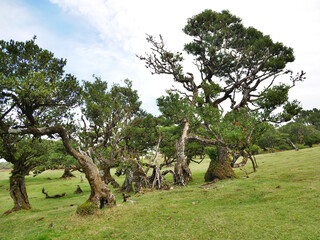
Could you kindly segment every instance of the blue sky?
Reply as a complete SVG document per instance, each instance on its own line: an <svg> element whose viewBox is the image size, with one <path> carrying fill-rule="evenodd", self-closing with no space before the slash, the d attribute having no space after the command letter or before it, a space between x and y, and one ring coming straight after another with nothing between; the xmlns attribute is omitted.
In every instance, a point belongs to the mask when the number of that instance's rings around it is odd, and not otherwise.
<svg viewBox="0 0 320 240"><path fill-rule="evenodd" d="M252 26L269 35L276 41L282 42L295 50L296 62L288 66L296 72L302 70L307 71L307 80L292 91L291 98L297 98L302 104L305 109L320 108L320 101L318 96L320 88L320 24L320 0L314 0L303 1L275 0L263 1L245 0L240 1L236 0L200 0L196 1L182 0L165 0L159 1L141 0L0 0L0 39L9 40L25 41L37 34L37 43L42 47L54 52L57 57L62 57L67 59L66 71L72 73L80 80L91 80L93 74L99 76L110 84L128 78L133 81L134 88L138 90L145 110L152 113L157 113L156 98L164 94L166 89L170 88L174 81L168 76L152 76L134 54L141 54L148 50L145 38L146 32L154 35L162 34L171 49L180 50L187 40L181 30L186 23L187 18L199 13L203 10L208 8L218 11L227 9L242 19L246 26Z"/></svg>

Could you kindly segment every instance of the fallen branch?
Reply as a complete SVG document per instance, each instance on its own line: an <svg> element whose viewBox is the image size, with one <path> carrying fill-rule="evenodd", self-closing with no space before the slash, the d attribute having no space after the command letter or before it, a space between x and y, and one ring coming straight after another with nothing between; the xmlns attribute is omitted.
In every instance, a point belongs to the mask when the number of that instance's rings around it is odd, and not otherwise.
<svg viewBox="0 0 320 240"><path fill-rule="evenodd" d="M51 196L49 196L47 192L46 193L44 187L42 190L42 193L46 195L46 199L49 198L58 198L63 197L67 194L64 192L64 193Z"/></svg>

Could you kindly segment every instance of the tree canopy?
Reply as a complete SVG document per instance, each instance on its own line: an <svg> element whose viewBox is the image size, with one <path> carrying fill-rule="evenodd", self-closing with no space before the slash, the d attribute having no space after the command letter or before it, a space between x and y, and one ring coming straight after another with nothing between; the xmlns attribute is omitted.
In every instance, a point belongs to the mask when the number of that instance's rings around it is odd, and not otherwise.
<svg viewBox="0 0 320 240"><path fill-rule="evenodd" d="M289 90L294 87L297 81L303 81L305 73L302 71L294 76L293 71L284 69L287 64L294 61L293 49L273 40L268 36L252 27L246 27L242 24L241 19L233 15L229 11L215 12L211 10L206 10L190 18L183 30L192 40L184 46L184 52L192 56L195 64L200 74L185 71L183 53L168 50L161 35L159 40L152 36L148 36L147 40L151 45L151 52L139 57L154 74L167 74L172 75L174 81L180 83L185 90L173 89L168 91L168 95L159 99L158 103L163 114L171 118L176 123L185 123L184 128L180 141L181 145L180 151L184 150L183 144L190 128L195 119L206 129L205 137L210 138L203 142L227 147L231 147L234 134L244 137L239 143L243 146L241 150L247 148L253 138L253 134L259 132L257 127L260 123L268 121L277 122L288 121L298 114L301 107L296 100L290 102L288 96ZM288 75L289 84L279 83L278 78ZM220 104L230 102L230 108L221 112ZM230 133L220 131L226 123ZM275 113L275 109L282 109L281 113ZM237 119L243 115L241 124ZM174 106L169 102L175 102ZM185 156L181 153L176 155Z"/></svg>

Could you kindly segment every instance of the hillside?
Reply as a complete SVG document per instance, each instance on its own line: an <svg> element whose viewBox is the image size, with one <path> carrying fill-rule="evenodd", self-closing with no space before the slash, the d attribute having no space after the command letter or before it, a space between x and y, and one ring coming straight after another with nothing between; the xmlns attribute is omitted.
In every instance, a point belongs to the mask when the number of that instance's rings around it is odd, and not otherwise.
<svg viewBox="0 0 320 240"><path fill-rule="evenodd" d="M146 239L277 239L320 239L320 146L297 151L290 151L271 154L258 155L257 159L259 167L257 173L251 173L251 165L245 168L250 173L247 179L243 171L237 169L238 179L217 182L216 184L204 185L203 179L209 160L199 165L195 164L191 165L193 172L193 180L189 187L176 187L172 190L147 192L133 196L134 203L129 202L123 203L120 193L116 193L117 205L114 209L105 209L92 216L82 217L75 214L76 207L81 204L88 198L90 191L88 184L80 181L80 173L76 173L77 177L69 180L61 180L62 171L48 171L36 177L28 176L26 180L29 197L33 209L29 211L23 211L0 217L0 239ZM9 173L0 171L0 212L2 213L12 207L12 201L7 190ZM41 192L42 186L51 194L66 192L68 196L58 199L45 199ZM74 194L77 185L80 185L84 193L80 195ZM117 179L120 182L124 180L123 176Z"/></svg>

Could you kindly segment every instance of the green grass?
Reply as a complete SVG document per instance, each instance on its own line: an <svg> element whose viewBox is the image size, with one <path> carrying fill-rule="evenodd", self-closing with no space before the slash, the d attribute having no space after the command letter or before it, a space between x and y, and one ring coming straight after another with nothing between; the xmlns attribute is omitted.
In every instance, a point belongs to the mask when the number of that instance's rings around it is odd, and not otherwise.
<svg viewBox="0 0 320 240"><path fill-rule="evenodd" d="M136 203L122 202L120 193L116 193L117 206L111 209L105 209L92 216L81 217L75 214L76 208L88 199L90 191L87 182L80 183L80 172L77 177L70 180L61 180L62 171L48 171L34 178L30 176L26 179L29 196L32 207L31 211L23 211L0 217L0 239L149 239L278 239L320 239L320 147L294 151L280 152L272 154L257 155L257 159L259 166L257 173L253 173L250 165L245 168L250 173L249 178L245 178L245 173L237 168L238 179L232 180L220 181L214 185L204 187L203 177L210 160L204 161L201 165L192 164L193 180L188 187L181 188L177 187L169 191L153 191L131 197ZM9 172L0 172L0 213L4 212L12 207L12 201L7 190ZM67 196L60 199L45 199L41 192L42 186L51 194L67 192ZM73 193L79 183L85 194L77 195ZM121 176L119 183L124 180ZM48 226L52 223L53 227Z"/></svg>

